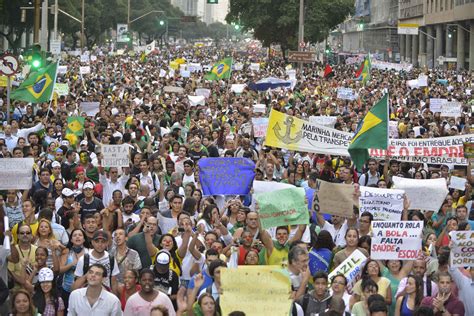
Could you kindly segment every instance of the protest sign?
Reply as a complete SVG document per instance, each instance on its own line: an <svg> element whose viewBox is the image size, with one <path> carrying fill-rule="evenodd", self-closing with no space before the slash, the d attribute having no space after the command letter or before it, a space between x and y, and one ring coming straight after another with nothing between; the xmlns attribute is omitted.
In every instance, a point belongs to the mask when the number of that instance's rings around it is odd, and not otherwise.
<svg viewBox="0 0 474 316"><path fill-rule="evenodd" d="M195 90L195 95L198 96L204 96L205 98L209 98L210 94L211 94L211 90L209 89L199 88Z"/></svg>
<svg viewBox="0 0 474 316"><path fill-rule="evenodd" d="M464 158L464 150L463 143L467 142L474 143L474 134L468 134L466 135L461 135L446 137L419 139L389 139L389 145L387 150L377 149L369 149L370 156L376 158L383 158L388 155L392 159L400 161L434 164L444 164L467 165L467 159Z"/></svg>
<svg viewBox="0 0 474 316"><path fill-rule="evenodd" d="M452 245L450 260L450 267L474 267L474 230L470 231L454 231L450 232L450 234Z"/></svg>
<svg viewBox="0 0 474 316"><path fill-rule="evenodd" d="M291 291L291 282L288 273L277 266L240 266L237 268L222 268L221 275L222 293L219 298L222 315L227 315L233 311L242 311L248 316L259 316L263 315L282 316L287 316L290 311L292 302L288 295ZM263 286L255 286L259 284Z"/></svg>
<svg viewBox="0 0 474 316"><path fill-rule="evenodd" d="M267 118L252 118L252 123L253 127L254 137L264 137L266 133L268 126L269 119Z"/></svg>
<svg viewBox="0 0 474 316"><path fill-rule="evenodd" d="M80 112L84 112L88 115L86 116L94 117L99 112L100 104L99 102L81 102L80 105Z"/></svg>
<svg viewBox="0 0 474 316"><path fill-rule="evenodd" d="M441 113L440 115L444 117L459 117L461 114L462 110L462 106L460 102L452 101L453 102L447 101L449 102L444 102L441 106Z"/></svg>
<svg viewBox="0 0 474 316"><path fill-rule="evenodd" d="M202 65L199 63L189 63L187 66L187 70L191 72L191 73L198 72L202 72L203 68L202 70Z"/></svg>
<svg viewBox="0 0 474 316"><path fill-rule="evenodd" d="M241 94L244 90L246 86L246 84L232 84L231 87L231 91L237 94Z"/></svg>
<svg viewBox="0 0 474 316"><path fill-rule="evenodd" d="M188 95L189 103L190 106L205 105L205 97L201 95L202 96L196 96Z"/></svg>
<svg viewBox="0 0 474 316"><path fill-rule="evenodd" d="M301 224L309 224L309 215L307 205L305 202L305 192L303 188L290 188L264 193L259 193L254 195L259 207L259 215L262 226L265 229L272 227Z"/></svg>
<svg viewBox="0 0 474 316"><path fill-rule="evenodd" d="M386 62L374 59L371 62L372 67L376 69L389 70L394 70L398 72L400 71L404 71L408 72L413 68L413 64L401 63L394 63Z"/></svg>
<svg viewBox="0 0 474 316"><path fill-rule="evenodd" d="M249 67L249 69L253 71L258 72L260 71L260 64L258 63L251 63Z"/></svg>
<svg viewBox="0 0 474 316"><path fill-rule="evenodd" d="M422 75L420 74L418 78L418 86L420 87L424 87L428 86L428 76L424 75Z"/></svg>
<svg viewBox="0 0 474 316"><path fill-rule="evenodd" d="M280 182L276 182L262 181L255 180L253 183L253 188L254 194L258 193L271 192L277 190L279 190L289 188L295 188L296 186L289 184Z"/></svg>
<svg viewBox="0 0 474 316"><path fill-rule="evenodd" d="M442 106L443 104L447 102L447 99L434 98L430 98L430 111L435 112L433 113L440 112L441 112Z"/></svg>
<svg viewBox="0 0 474 316"><path fill-rule="evenodd" d="M82 54L80 57L81 64L82 63L88 63L90 58L89 59L89 55L87 54Z"/></svg>
<svg viewBox="0 0 474 316"><path fill-rule="evenodd" d="M95 55L91 55L90 57L90 61L94 62L97 61L97 56Z"/></svg>
<svg viewBox="0 0 474 316"><path fill-rule="evenodd" d="M394 176L392 180L394 184L394 188L404 190L410 202L410 209L415 209L437 211L439 210L448 192L446 180L445 178L431 179L411 179Z"/></svg>
<svg viewBox="0 0 474 316"><path fill-rule="evenodd" d="M464 155L465 159L474 158L474 143L470 143L467 142L463 143Z"/></svg>
<svg viewBox="0 0 474 316"><path fill-rule="evenodd" d="M312 124L321 125L332 128L334 128L334 126L337 121L337 117L333 116L310 116L309 118L309 122Z"/></svg>
<svg viewBox="0 0 474 316"><path fill-rule="evenodd" d="M182 87L172 86L165 86L163 89L164 92L171 93L175 93L180 94L184 92L184 89Z"/></svg>
<svg viewBox="0 0 474 316"><path fill-rule="evenodd" d="M101 145L101 151L103 155L102 164L103 167L129 167L129 147L126 143L122 145Z"/></svg>
<svg viewBox="0 0 474 316"><path fill-rule="evenodd" d="M89 66L81 66L80 69L80 74L83 75L91 73L91 67Z"/></svg>
<svg viewBox="0 0 474 316"><path fill-rule="evenodd" d="M336 183L332 183L318 180L316 184L316 193L313 198L313 209L317 212L345 217L351 217L353 214L353 200L354 188L352 185Z"/></svg>
<svg viewBox="0 0 474 316"><path fill-rule="evenodd" d="M403 210L404 192L403 190L386 189L360 186L360 190L361 194L359 198L359 213L368 212L374 216L373 220L390 221L394 221L401 220Z"/></svg>
<svg viewBox="0 0 474 316"><path fill-rule="evenodd" d="M449 184L449 188L456 189L462 191L464 191L467 180L466 178L454 176L451 176L450 179Z"/></svg>
<svg viewBox="0 0 474 316"><path fill-rule="evenodd" d="M423 221L372 221L371 223L373 238L372 236L371 253L371 259L378 260L414 260L418 258L422 255L422 250L421 246L422 240Z"/></svg>
<svg viewBox="0 0 474 316"><path fill-rule="evenodd" d="M235 62L232 66L233 70L238 71L242 70L244 65L242 64L244 63L237 62L236 64Z"/></svg>
<svg viewBox="0 0 474 316"><path fill-rule="evenodd" d="M0 159L0 190L22 190L31 189L32 185L32 179L34 159L32 158L9 158L7 159Z"/></svg>
<svg viewBox="0 0 474 316"><path fill-rule="evenodd" d="M63 65L62 66L58 66L57 71L58 74L66 74L68 69L68 67Z"/></svg>
<svg viewBox="0 0 474 316"><path fill-rule="evenodd" d="M266 135L265 144L268 146L298 151L349 156L347 151L352 134L312 123L274 110L272 110L270 114L268 127Z"/></svg>
<svg viewBox="0 0 474 316"><path fill-rule="evenodd" d="M69 87L67 83L56 83L54 86L54 92L55 92L60 96L65 96L69 94Z"/></svg>
<svg viewBox="0 0 474 316"><path fill-rule="evenodd" d="M330 273L328 277L329 280L332 280L335 275L341 274L345 276L347 281L347 289L350 294L352 289L355 284L360 278L362 269L366 262L367 258L360 250L356 249L355 251Z"/></svg>
<svg viewBox="0 0 474 316"><path fill-rule="evenodd" d="M353 89L349 88L347 88L339 87L337 90L337 98L340 99L347 100L351 100L351 101L356 99L356 94L355 94Z"/></svg>
<svg viewBox="0 0 474 316"><path fill-rule="evenodd" d="M202 158L198 161L199 173L199 177L202 188L203 195L216 195L220 194L225 195L245 195L249 193L255 176L255 163L251 160L247 158Z"/></svg>
<svg viewBox="0 0 474 316"><path fill-rule="evenodd" d="M392 138L397 139L398 137L398 122L396 121L389 121L389 138Z"/></svg>
<svg viewBox="0 0 474 316"><path fill-rule="evenodd" d="M191 76L191 72L190 71L181 69L180 72L180 76L184 78L189 78Z"/></svg>

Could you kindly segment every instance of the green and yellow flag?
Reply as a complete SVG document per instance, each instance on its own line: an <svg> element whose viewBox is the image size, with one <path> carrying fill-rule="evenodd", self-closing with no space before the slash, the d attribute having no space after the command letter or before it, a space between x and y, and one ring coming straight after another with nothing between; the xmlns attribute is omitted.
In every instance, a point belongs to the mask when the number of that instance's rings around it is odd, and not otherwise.
<svg viewBox="0 0 474 316"><path fill-rule="evenodd" d="M51 64L44 68L42 68L37 71L31 73L20 86L11 93L10 98L14 100L17 100L34 103L38 103L47 102L51 100L56 79L57 71L57 67L58 65L57 62Z"/></svg>
<svg viewBox="0 0 474 316"><path fill-rule="evenodd" d="M67 119L68 124L66 133L69 134L74 134L77 136L82 136L84 131L84 124L85 120L84 117L78 116L72 116Z"/></svg>
<svg viewBox="0 0 474 316"><path fill-rule="evenodd" d="M229 79L231 75L232 62L232 58L228 57L223 59L214 65L209 73L204 76L205 81L206 80L214 80Z"/></svg>
<svg viewBox="0 0 474 316"><path fill-rule="evenodd" d="M388 104L388 93L386 93L380 101L372 107L365 117L359 124L354 136L349 146L348 151L358 170L362 170L363 166L369 158L369 154L368 149L372 148L375 149L387 149L388 145L388 119L389 115Z"/></svg>

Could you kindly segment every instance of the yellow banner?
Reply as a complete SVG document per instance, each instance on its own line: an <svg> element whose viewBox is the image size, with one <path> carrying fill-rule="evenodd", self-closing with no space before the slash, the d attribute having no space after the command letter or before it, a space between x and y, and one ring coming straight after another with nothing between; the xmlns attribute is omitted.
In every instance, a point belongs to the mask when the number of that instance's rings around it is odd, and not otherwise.
<svg viewBox="0 0 474 316"><path fill-rule="evenodd" d="M7 87L7 76L0 76L0 87ZM12 86L12 83L14 79L14 77L11 77L10 86Z"/></svg>
<svg viewBox="0 0 474 316"><path fill-rule="evenodd" d="M282 316L288 316L289 314L292 302L289 297L291 293L291 285L289 275L278 266L240 266L237 268L228 268L222 269L221 276L221 283L223 292L220 297L220 306L222 310L222 315L227 315L233 311L242 311L248 316L259 316L263 315Z"/></svg>

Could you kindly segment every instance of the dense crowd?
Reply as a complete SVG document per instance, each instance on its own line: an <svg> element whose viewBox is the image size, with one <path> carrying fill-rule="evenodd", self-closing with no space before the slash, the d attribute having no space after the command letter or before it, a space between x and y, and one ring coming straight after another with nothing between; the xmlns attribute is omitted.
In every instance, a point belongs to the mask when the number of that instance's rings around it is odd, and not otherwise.
<svg viewBox="0 0 474 316"><path fill-rule="evenodd" d="M246 88L242 93L232 92L230 85L254 82L265 77L287 78L287 63L277 55L269 59L259 51L225 51L212 47L165 47L145 60L137 55L118 55L99 49L89 52L98 59L89 63L92 73L80 75L80 56L64 55L60 63L67 66L67 72L58 75L57 82L67 84L70 92L51 103L33 104L18 101L12 102L11 121L6 121L6 92L1 93L3 128L0 138L1 159L34 157L33 182L30 190L7 190L0 193L0 213L8 218L8 227L0 228L2 238L8 236L0 250L0 302L3 315L220 315L221 270L246 265L278 265L287 270L291 279L292 315L474 315L474 267L454 268L449 265L451 231L473 231L472 166L423 164L384 159L370 159L363 170L356 170L350 158L303 152L265 147L263 138L255 138L251 118L268 117L271 108L304 119L314 116L332 116L337 118L334 129L355 133L359 122L384 93L389 92L390 121L397 122L396 138L431 138L472 133L473 126L471 90L474 80L471 72L416 69L409 72L372 69L370 81L366 84L356 80L354 65L334 65L334 77L321 76L322 65L309 65L296 72L296 83L292 88L258 92ZM335 183L353 184L356 195L360 185L391 189L393 176L417 179L449 178L452 173L467 179L464 191L451 189L438 212L411 209L409 200L405 199L402 220L423 221L423 255L415 260L370 260L372 213L359 213L357 206L352 217L324 216L325 210L309 209L310 221L307 225L285 226L263 229L252 196L203 196L197 164L202 157L246 157L256 162L256 180L285 183L313 190L318 179ZM187 78L179 70L170 71L169 62L179 59L212 66L217 60L230 55L244 68L233 71L230 79L209 82L203 78L205 71L192 72ZM329 279L328 275L357 249L369 258L363 267L359 281L349 290L346 276L338 274ZM126 143L130 148L130 167L102 167L101 145ZM429 98L455 99L463 104L461 117L446 118L430 111ZM67 118L74 115L85 116L83 136L76 140L66 136ZM352 87L359 95L354 101L337 99L337 87ZM192 104L188 98L198 88L211 90L204 104ZM405 82L418 77L421 72L429 76L429 87L411 88ZM94 117L80 111L80 102L100 102L100 109ZM249 64L259 62L259 71L250 69ZM244 315L237 310L230 315Z"/></svg>

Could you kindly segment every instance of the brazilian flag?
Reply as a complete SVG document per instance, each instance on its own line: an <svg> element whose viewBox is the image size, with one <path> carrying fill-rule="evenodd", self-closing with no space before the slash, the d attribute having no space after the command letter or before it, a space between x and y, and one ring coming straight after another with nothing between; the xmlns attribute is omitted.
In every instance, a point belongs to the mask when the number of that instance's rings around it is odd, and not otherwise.
<svg viewBox="0 0 474 316"><path fill-rule="evenodd" d="M27 102L36 103L48 102L51 100L56 79L57 71L57 67L58 65L57 62L51 64L44 68L39 69L38 71L32 72L18 88L11 93L10 98L14 100L18 100Z"/></svg>
<svg viewBox="0 0 474 316"><path fill-rule="evenodd" d="M77 136L82 136L84 131L84 126L85 118L80 116L73 116L67 118L67 124L68 122L66 134L73 134Z"/></svg>
<svg viewBox="0 0 474 316"><path fill-rule="evenodd" d="M350 144L348 151L358 170L362 170L363 166L369 158L369 154L368 149L372 148L375 149L387 149L388 145L388 119L389 115L388 104L388 93L386 93L380 101L372 107L365 117L359 124Z"/></svg>
<svg viewBox="0 0 474 316"><path fill-rule="evenodd" d="M205 80L211 80L211 81L215 80L228 79L231 77L232 59L233 58L229 57L223 59L214 65L209 73L204 76Z"/></svg>

